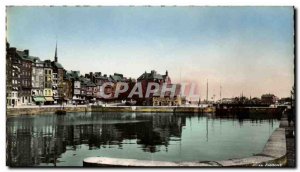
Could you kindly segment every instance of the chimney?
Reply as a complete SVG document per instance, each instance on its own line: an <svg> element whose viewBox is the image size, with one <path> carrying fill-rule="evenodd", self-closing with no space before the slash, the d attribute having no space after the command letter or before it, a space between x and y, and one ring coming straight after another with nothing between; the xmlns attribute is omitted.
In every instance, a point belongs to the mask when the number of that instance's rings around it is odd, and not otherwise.
<svg viewBox="0 0 300 172"><path fill-rule="evenodd" d="M28 58L29 54L29 50L27 49L25 50L24 51L25 54Z"/></svg>
<svg viewBox="0 0 300 172"><path fill-rule="evenodd" d="M166 76L168 76L168 71L166 69Z"/></svg>
<svg viewBox="0 0 300 172"><path fill-rule="evenodd" d="M90 72L89 76L90 74L90 80L93 81L93 72Z"/></svg>
<svg viewBox="0 0 300 172"><path fill-rule="evenodd" d="M10 45L7 41L6 43L6 49L7 51L10 47Z"/></svg>
<svg viewBox="0 0 300 172"><path fill-rule="evenodd" d="M54 61L57 62L58 62L57 51L57 41L56 43L55 52Z"/></svg>

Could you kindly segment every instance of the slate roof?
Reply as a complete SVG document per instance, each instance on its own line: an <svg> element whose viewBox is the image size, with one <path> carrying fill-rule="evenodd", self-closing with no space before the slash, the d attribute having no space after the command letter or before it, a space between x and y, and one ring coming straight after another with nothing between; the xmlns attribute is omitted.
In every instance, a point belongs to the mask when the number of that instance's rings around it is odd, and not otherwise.
<svg viewBox="0 0 300 172"><path fill-rule="evenodd" d="M122 76L124 75L117 75L113 74L115 75L110 75L111 81L114 82L122 82L127 80Z"/></svg>
<svg viewBox="0 0 300 172"><path fill-rule="evenodd" d="M87 78L83 77L80 77L79 79L82 85L88 87L96 87L96 84L91 81Z"/></svg>
<svg viewBox="0 0 300 172"><path fill-rule="evenodd" d="M114 73L114 75L109 75L109 77L105 76L107 75L102 75L100 74L102 73L98 72L94 74L94 76L96 79L100 79L107 80L110 82L123 82L127 81L127 78L123 77L123 76L122 74Z"/></svg>
<svg viewBox="0 0 300 172"><path fill-rule="evenodd" d="M137 80L149 80L160 79L158 80L162 79L165 79L166 75L157 74L157 72L153 70L149 73L146 72L141 75Z"/></svg>
<svg viewBox="0 0 300 172"><path fill-rule="evenodd" d="M80 73L79 71L70 71L66 73L65 76L67 79L78 79L80 76L79 77Z"/></svg>
<svg viewBox="0 0 300 172"><path fill-rule="evenodd" d="M56 62L52 62L52 65L57 68L63 68L63 67L60 63Z"/></svg>
<svg viewBox="0 0 300 172"><path fill-rule="evenodd" d="M28 57L25 53L26 52L20 51L17 50L16 52L19 57L23 60L33 61L31 59L29 58Z"/></svg>
<svg viewBox="0 0 300 172"><path fill-rule="evenodd" d="M99 75L94 75L95 78L100 79L107 80L109 78L107 76Z"/></svg>
<svg viewBox="0 0 300 172"><path fill-rule="evenodd" d="M38 57L32 56L30 56L27 58L33 62L38 61L36 62L41 62L40 58Z"/></svg>

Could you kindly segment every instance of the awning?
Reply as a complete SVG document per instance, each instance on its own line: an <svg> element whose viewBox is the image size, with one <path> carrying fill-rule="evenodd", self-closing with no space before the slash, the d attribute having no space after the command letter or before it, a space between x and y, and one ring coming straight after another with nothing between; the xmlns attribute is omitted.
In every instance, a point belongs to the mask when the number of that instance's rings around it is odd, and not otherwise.
<svg viewBox="0 0 300 172"><path fill-rule="evenodd" d="M46 100L45 101L44 97L35 97L33 98L35 102L45 102Z"/></svg>
<svg viewBox="0 0 300 172"><path fill-rule="evenodd" d="M53 97L45 97L45 100L48 101L54 101Z"/></svg>

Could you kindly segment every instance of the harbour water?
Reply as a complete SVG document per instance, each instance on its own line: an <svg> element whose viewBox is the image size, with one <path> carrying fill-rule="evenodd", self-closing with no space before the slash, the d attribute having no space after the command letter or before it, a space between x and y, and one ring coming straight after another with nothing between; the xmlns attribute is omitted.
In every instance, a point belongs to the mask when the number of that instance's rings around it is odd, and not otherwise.
<svg viewBox="0 0 300 172"><path fill-rule="evenodd" d="M247 119L225 118L216 117L212 114L192 114L184 113L180 114L166 113L143 113L90 112L86 113L69 113L60 116L53 114L23 115L7 118L7 166L82 166L82 162L84 158L95 156L162 161L190 161L223 160L227 159L248 157L261 152L269 137L272 133L279 125L278 120L270 118L266 119Z"/></svg>

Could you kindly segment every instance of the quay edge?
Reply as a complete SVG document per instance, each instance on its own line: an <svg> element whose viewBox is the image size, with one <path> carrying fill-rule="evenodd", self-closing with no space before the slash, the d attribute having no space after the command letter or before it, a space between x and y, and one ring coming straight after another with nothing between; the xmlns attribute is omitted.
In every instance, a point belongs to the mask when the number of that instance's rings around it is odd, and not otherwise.
<svg viewBox="0 0 300 172"><path fill-rule="evenodd" d="M6 113L7 111L7 116L22 115L32 115L42 113L54 113L58 111L63 110L67 112L148 112L157 113L161 112L178 113L211 113L215 112L215 108L210 108L188 107L179 107L161 106L157 107L151 106L109 106L105 107L101 106L79 106L81 107L72 106L62 107L58 106L52 107L43 106L41 107L29 107L7 108Z"/></svg>

